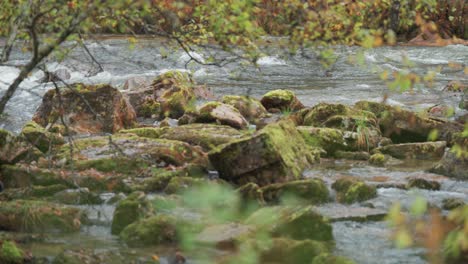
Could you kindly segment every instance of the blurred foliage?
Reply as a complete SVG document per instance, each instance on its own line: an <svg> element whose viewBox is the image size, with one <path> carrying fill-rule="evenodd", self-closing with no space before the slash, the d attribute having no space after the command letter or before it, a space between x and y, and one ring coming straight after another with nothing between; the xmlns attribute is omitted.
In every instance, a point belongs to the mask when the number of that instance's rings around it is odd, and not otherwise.
<svg viewBox="0 0 468 264"><path fill-rule="evenodd" d="M452 263L467 263L468 259L468 204L454 209L445 215L438 209L429 207L426 200L421 197L417 197L409 208L409 213L404 213L400 203L395 203L390 210L388 214L387 219L394 230L393 237L395 244L398 248L404 248L412 246L420 246L427 249L427 258L431 264Z"/></svg>

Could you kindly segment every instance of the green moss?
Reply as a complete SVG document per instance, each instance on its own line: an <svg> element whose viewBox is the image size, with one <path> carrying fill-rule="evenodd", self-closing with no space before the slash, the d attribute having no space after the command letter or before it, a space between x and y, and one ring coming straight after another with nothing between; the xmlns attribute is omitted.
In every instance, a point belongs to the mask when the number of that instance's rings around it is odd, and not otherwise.
<svg viewBox="0 0 468 264"><path fill-rule="evenodd" d="M18 248L14 242L10 241L2 241L4 242L0 242L1 246L0 251L0 262L2 263L15 264L19 264L24 262L25 256L24 252L19 248Z"/></svg>
<svg viewBox="0 0 468 264"><path fill-rule="evenodd" d="M362 182L359 182L352 184L349 188L345 193L342 201L349 204L352 203L356 202L360 202L374 198L377 196L377 192L375 187L373 186L368 185Z"/></svg>
<svg viewBox="0 0 468 264"><path fill-rule="evenodd" d="M218 107L222 105L222 103L220 102L214 101L210 101L212 102L208 102L203 105L198 109L199 115L198 119L210 121L214 118L211 116L211 112Z"/></svg>
<svg viewBox="0 0 468 264"><path fill-rule="evenodd" d="M344 257L338 256L334 256L328 253L324 253L318 256L313 259L312 264L356 264L355 262Z"/></svg>
<svg viewBox="0 0 468 264"><path fill-rule="evenodd" d="M121 174L135 174L135 172L139 171L148 167L149 166L148 162L137 158L133 159L125 158L103 158L101 159L76 161L74 165L76 169L81 170L94 169L103 172L113 172Z"/></svg>
<svg viewBox="0 0 468 264"><path fill-rule="evenodd" d="M370 199L375 198L377 195L376 187L368 185L361 181L352 177L342 177L334 182L331 187L337 191L337 198L339 202L350 204L356 202L361 202Z"/></svg>
<svg viewBox="0 0 468 264"><path fill-rule="evenodd" d="M326 151L328 156L332 156L338 150L345 150L349 148L344 138L343 132L337 129L329 128L302 127L298 127L298 130L301 134L306 144L312 147L317 148L321 148Z"/></svg>
<svg viewBox="0 0 468 264"><path fill-rule="evenodd" d="M125 199L119 202L114 213L111 229L111 233L118 235L124 228L133 223L143 218L152 214L152 207L150 203L146 198L145 194L141 192L134 192Z"/></svg>
<svg viewBox="0 0 468 264"><path fill-rule="evenodd" d="M35 197L44 197L51 196L55 194L69 188L65 185L61 184L53 184L55 185L43 186L33 186L31 190L31 195Z"/></svg>
<svg viewBox="0 0 468 264"><path fill-rule="evenodd" d="M275 154L279 152L281 156L281 160L291 171L295 179L300 178L303 170L308 164L315 162L318 158L316 152L315 152L305 144L304 140L291 121L284 121L266 126L260 133L264 133L268 135L269 139L266 143L272 149ZM298 162L298 155L302 155L302 162Z"/></svg>
<svg viewBox="0 0 468 264"><path fill-rule="evenodd" d="M81 223L84 217L83 212L79 209L51 203L39 201L17 200L10 202L0 202L0 219L4 219L0 225L0 229L11 231L42 232L58 231L61 232L72 232L79 231Z"/></svg>
<svg viewBox="0 0 468 264"><path fill-rule="evenodd" d="M255 226L261 230L265 230L271 233L273 237L283 237L298 240L303 240L308 239L320 241L333 241L332 227L327 218L324 217L314 211L312 206L302 207L296 207L276 206L274 207L263 207L253 213L245 222L246 224Z"/></svg>
<svg viewBox="0 0 468 264"><path fill-rule="evenodd" d="M300 241L283 238L274 238L271 245L268 249L261 252L261 263L310 263L312 259L322 253L330 251L329 250L326 245L322 242L311 240L302 240Z"/></svg>
<svg viewBox="0 0 468 264"><path fill-rule="evenodd" d="M180 86L182 87L174 87L163 92L163 93L158 99L161 105L161 110L163 117L179 118L183 116L185 112L193 109L196 97L192 88L186 87Z"/></svg>
<svg viewBox="0 0 468 264"><path fill-rule="evenodd" d="M161 137L161 138L173 140L177 140L189 143L189 144L201 146L203 149L208 151L213 149L218 146L235 140L240 138L246 136L246 133L233 128L229 126L218 125L210 124L192 124L186 125L165 129Z"/></svg>
<svg viewBox="0 0 468 264"><path fill-rule="evenodd" d="M369 163L375 165L379 166L383 166L385 163L386 159L385 155L384 155L380 153L376 153L376 154L371 155L369 159Z"/></svg>
<svg viewBox="0 0 468 264"><path fill-rule="evenodd" d="M151 117L154 115L159 116L161 113L161 104L158 102L154 100L145 100L139 107L139 112L142 116L147 117Z"/></svg>
<svg viewBox="0 0 468 264"><path fill-rule="evenodd" d="M4 147L7 143L11 142L14 138L13 133L12 135L9 131L2 129L0 129L0 148Z"/></svg>
<svg viewBox="0 0 468 264"><path fill-rule="evenodd" d="M32 121L26 124L23 128L21 134L24 138L44 153L48 151L50 147L57 145L61 145L65 143L64 139L61 135L53 133L47 131L42 127L38 124Z"/></svg>
<svg viewBox="0 0 468 264"><path fill-rule="evenodd" d="M277 100L277 99L285 101L292 101L295 97L295 93L289 90L278 89L266 93L263 97L263 98L267 98L273 100Z"/></svg>
<svg viewBox="0 0 468 264"><path fill-rule="evenodd" d="M178 235L176 225L177 221L174 217L165 215L158 215L146 219L140 220L127 226L120 234L120 238L126 243L130 246L139 246L162 245L173 244L178 241Z"/></svg>
<svg viewBox="0 0 468 264"><path fill-rule="evenodd" d="M172 177L164 190L164 192L168 194L181 193L185 191L189 188L196 185L201 183L203 181L200 179L189 177Z"/></svg>
<svg viewBox="0 0 468 264"><path fill-rule="evenodd" d="M122 130L118 132L121 133L131 133L141 137L152 138L158 138L167 130L164 128L147 127L143 127L141 128L137 128Z"/></svg>
<svg viewBox="0 0 468 264"><path fill-rule="evenodd" d="M51 185L62 184L70 187L70 183L58 173L53 171L44 169L32 168L27 166L15 165L2 165L1 169L1 173L3 177L2 180L8 188L14 188L29 187L35 185L47 186Z"/></svg>
<svg viewBox="0 0 468 264"><path fill-rule="evenodd" d="M289 199L299 200L304 202L308 204L314 204L323 203L328 201L329 192L327 187L323 181L316 179L311 179L309 180L305 180L293 181L285 183L280 183L268 185L260 189L263 195L264 200L268 202L278 202L282 200Z"/></svg>
<svg viewBox="0 0 468 264"><path fill-rule="evenodd" d="M247 120L252 121L259 118L263 117L267 115L267 111L261 103L261 102L251 97L247 96L243 96L227 95L222 98L222 103L230 105L237 109Z"/></svg>

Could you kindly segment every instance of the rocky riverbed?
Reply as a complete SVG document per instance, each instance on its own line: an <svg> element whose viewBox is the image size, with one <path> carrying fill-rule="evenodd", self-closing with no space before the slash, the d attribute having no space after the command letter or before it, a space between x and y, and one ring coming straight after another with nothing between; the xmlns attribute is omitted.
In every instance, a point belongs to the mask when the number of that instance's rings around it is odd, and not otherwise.
<svg viewBox="0 0 468 264"><path fill-rule="evenodd" d="M78 83L47 91L31 121L17 135L2 129L0 136L0 178L5 188L0 194L1 261L16 263L232 263L374 263L378 258L384 263L425 263L423 249L396 250L390 240L391 231L383 220L394 201L401 201L406 212L415 196L424 196L431 206L444 212L468 202L467 157L454 155L449 149L468 147L468 142L463 130L466 116L455 120L410 110L384 102L358 101L354 105L322 102L306 107L292 90L279 89L268 91L258 99L249 96L227 95L217 98L209 88L197 84L188 72L168 71L141 85L137 83L120 90L108 84L96 85Z"/></svg>

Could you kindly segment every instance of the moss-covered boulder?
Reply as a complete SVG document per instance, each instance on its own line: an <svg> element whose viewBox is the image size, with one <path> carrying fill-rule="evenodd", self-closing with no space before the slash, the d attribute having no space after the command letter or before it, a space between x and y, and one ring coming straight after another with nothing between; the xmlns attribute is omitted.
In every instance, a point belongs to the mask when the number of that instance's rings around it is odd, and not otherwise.
<svg viewBox="0 0 468 264"><path fill-rule="evenodd" d="M251 136L223 145L209 153L209 158L212 164L219 172L221 178L235 183L241 185L251 182L257 183L260 186L272 183L281 182L297 179L300 177L303 170L319 158L318 152L315 152L305 144L304 140L295 127L292 121L283 121L278 123L269 125Z"/></svg>
<svg viewBox="0 0 468 264"><path fill-rule="evenodd" d="M74 232L80 230L81 222L84 218L84 214L80 209L47 202L20 200L16 200L9 202L0 202L0 229L10 231L33 232Z"/></svg>
<svg viewBox="0 0 468 264"><path fill-rule="evenodd" d="M337 193L337 199L339 202L349 204L357 202L362 202L376 197L377 195L376 186L371 186L363 182L351 177L343 177L333 182L332 187Z"/></svg>
<svg viewBox="0 0 468 264"><path fill-rule="evenodd" d="M305 107L299 100L296 96L294 92L287 90L277 89L279 90L274 90L267 93L261 98L261 102L264 107L269 111L277 112L278 111L297 111Z"/></svg>
<svg viewBox="0 0 468 264"><path fill-rule="evenodd" d="M274 238L271 242L271 246L267 249L262 250L260 254L260 263L309 263L317 256L321 254L329 251L328 246L322 242L306 239L307 240L299 240L301 241L284 238Z"/></svg>
<svg viewBox="0 0 468 264"><path fill-rule="evenodd" d="M33 121L44 127L57 122L61 114L70 129L78 133L96 133L107 132L112 133L122 129L132 127L136 121L136 114L132 107L123 96L119 90L109 85L95 85L74 84L71 88L61 92L59 96L54 89L49 91L44 95L42 103L33 117Z"/></svg>
<svg viewBox="0 0 468 264"><path fill-rule="evenodd" d="M164 192L168 194L170 194L181 193L185 191L189 188L193 186L199 185L203 183L203 180L198 178L188 177L172 177L165 188L164 187Z"/></svg>
<svg viewBox="0 0 468 264"><path fill-rule="evenodd" d="M456 135L454 142L454 146L449 150L445 152L441 160L433 166L429 171L432 172L452 177L456 179L463 180L468 180L468 137L464 137L461 135Z"/></svg>
<svg viewBox="0 0 468 264"><path fill-rule="evenodd" d="M244 202L244 204L249 205L253 204L254 205L264 205L265 203L262 190L257 184L253 183L248 183L236 189L236 191Z"/></svg>
<svg viewBox="0 0 468 264"><path fill-rule="evenodd" d="M377 148L373 151L380 153L387 154L393 157L400 159L418 159L420 160L439 159L443 156L446 145L446 141L439 141L435 142L408 143L389 145Z"/></svg>
<svg viewBox="0 0 468 264"><path fill-rule="evenodd" d="M333 157L337 151L358 151L363 150L367 151L376 147L377 147L380 137L378 133L369 134L347 131L343 131L339 129L329 128L321 128L306 126L300 126L296 128L301 134L305 141L309 146L325 150L326 156Z"/></svg>
<svg viewBox="0 0 468 264"><path fill-rule="evenodd" d="M347 258L340 256L335 256L329 253L324 253L318 256L313 259L312 264L356 264L355 262Z"/></svg>
<svg viewBox="0 0 468 264"><path fill-rule="evenodd" d="M437 181L429 180L421 178L410 178L406 186L409 190L411 188L416 188L430 190L440 190L441 186L441 184Z"/></svg>
<svg viewBox="0 0 468 264"><path fill-rule="evenodd" d="M127 245L132 246L139 246L162 245L168 245L176 243L179 239L179 235L177 229L177 221L174 217L166 215L157 215L149 218L143 219L129 225L120 233L120 237Z"/></svg>
<svg viewBox="0 0 468 264"><path fill-rule="evenodd" d="M345 116L353 113L351 108L342 104L320 103L306 110L302 114L303 118L302 125L307 126L323 127L323 123L327 121L330 118L334 116Z"/></svg>
<svg viewBox="0 0 468 264"><path fill-rule="evenodd" d="M31 121L26 124L23 128L21 132L21 136L25 138L28 142L35 146L41 151L45 153L46 152L58 145L63 145L65 142L62 136L56 133L52 133L48 131L35 122Z"/></svg>
<svg viewBox="0 0 468 264"><path fill-rule="evenodd" d="M135 192L130 194L126 199L122 200L118 203L116 208L114 212L111 229L111 233L118 235L126 227L131 224L152 214L153 212L151 204L143 192Z"/></svg>
<svg viewBox="0 0 468 264"><path fill-rule="evenodd" d="M75 188L77 183L81 188L88 188L92 191L121 191L128 192L128 187L124 182L124 177L118 174L108 173L102 173L94 169L90 169L84 168L79 172L61 169L45 169L32 166L20 165L8 165L2 166L1 170L0 179L5 183L5 187L10 188L26 188L30 187L34 189L38 186L45 186L60 185L65 186L68 188Z"/></svg>
<svg viewBox="0 0 468 264"><path fill-rule="evenodd" d="M383 166L385 163L387 159L387 158L384 154L378 153L374 153L376 154L371 155L369 159L369 163L373 165L379 166Z"/></svg>
<svg viewBox="0 0 468 264"><path fill-rule="evenodd" d="M333 241L332 226L326 218L314 211L312 206L300 207L275 206L273 207L263 207L253 213L250 217L246 219L245 223L256 227L262 230L267 230L274 237L283 237L298 240L304 240L308 239L320 241Z"/></svg>
<svg viewBox="0 0 468 264"><path fill-rule="evenodd" d="M243 129L248 126L248 122L237 109L230 105L217 102L208 102L200 107L198 110L198 115L195 122L202 123L216 123L233 127L239 129Z"/></svg>
<svg viewBox="0 0 468 264"><path fill-rule="evenodd" d="M395 143L421 142L425 142L430 134L436 129L438 132L438 140L450 140L452 134L463 130L463 126L455 122L451 122L441 119L425 117L424 115L418 114L398 107L376 102L360 101L355 104L355 108L365 110L374 113L378 119L381 131L384 136L390 138Z"/></svg>
<svg viewBox="0 0 468 264"><path fill-rule="evenodd" d="M82 165L82 168L93 168L99 166L95 163L105 162L102 166L116 167L115 171L122 171L123 167L128 166L135 165L135 169L144 164L153 164L161 162L172 165L179 166L190 163L205 165L208 164L206 158L202 151L184 142L165 139L144 138L133 135L124 135L120 134L113 137L111 142L108 137L93 137L74 141L74 159L82 163L86 162L88 166ZM60 150L59 156L64 158L69 159L70 146L66 143ZM114 157L120 157L120 159L127 159L126 163L118 162L119 158Z"/></svg>
<svg viewBox="0 0 468 264"><path fill-rule="evenodd" d="M0 263L11 264L21 264L26 262L26 255L23 250L18 247L15 242L6 240L7 241L0 241Z"/></svg>
<svg viewBox="0 0 468 264"><path fill-rule="evenodd" d="M43 155L37 148L32 145L25 142L8 131L0 129L0 164L14 164L22 160L27 162L36 161Z"/></svg>
<svg viewBox="0 0 468 264"><path fill-rule="evenodd" d="M268 202L278 202L282 200L289 199L295 200L296 199L304 202L308 204L316 204L323 203L327 202L329 194L328 189L324 182L318 179L310 179L306 180L291 181L284 183L278 183L265 186L260 189L263 195L264 200Z"/></svg>
<svg viewBox="0 0 468 264"><path fill-rule="evenodd" d="M222 103L230 105L237 109L244 117L247 120L251 122L258 120L260 118L267 116L268 112L264 107L258 100L248 96L243 96L227 95L222 98Z"/></svg>
<svg viewBox="0 0 468 264"><path fill-rule="evenodd" d="M202 146L203 150L208 151L213 149L220 145L228 143L234 141L248 135L244 132L240 131L229 126L210 124L189 124L185 125L164 129L159 137L159 138L164 139L176 140L186 142L192 145Z"/></svg>
<svg viewBox="0 0 468 264"><path fill-rule="evenodd" d="M56 202L63 204L74 205L97 204L101 204L103 202L99 195L91 191L87 188L79 188L77 189L71 189L63 190L59 192L55 193L51 199Z"/></svg>

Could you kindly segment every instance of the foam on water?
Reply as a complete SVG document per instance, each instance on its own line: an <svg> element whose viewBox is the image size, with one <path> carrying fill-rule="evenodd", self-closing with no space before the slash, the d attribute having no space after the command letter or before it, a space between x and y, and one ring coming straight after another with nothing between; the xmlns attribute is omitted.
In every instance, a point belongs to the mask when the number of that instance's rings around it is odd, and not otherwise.
<svg viewBox="0 0 468 264"><path fill-rule="evenodd" d="M277 58L279 57L273 56L264 56L266 57L261 57L257 62L258 65L268 66L275 65L287 65L287 64L284 60Z"/></svg>

